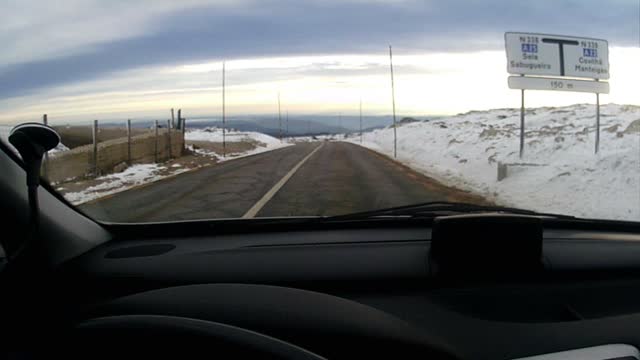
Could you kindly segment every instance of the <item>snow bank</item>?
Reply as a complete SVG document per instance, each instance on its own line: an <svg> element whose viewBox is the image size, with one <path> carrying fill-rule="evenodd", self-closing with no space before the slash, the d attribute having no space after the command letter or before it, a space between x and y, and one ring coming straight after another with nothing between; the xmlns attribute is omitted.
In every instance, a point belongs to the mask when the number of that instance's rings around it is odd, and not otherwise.
<svg viewBox="0 0 640 360"><path fill-rule="evenodd" d="M156 164L140 164L133 165L121 172L102 176L95 179L99 184L87 188L81 191L65 193L64 197L74 205L76 205L109 195L123 191L133 187L152 182L190 170L185 168L180 168L180 165L174 164L170 172L166 172L168 167ZM65 188L58 188L59 191Z"/></svg>
<svg viewBox="0 0 640 360"><path fill-rule="evenodd" d="M238 158L273 150L284 147L294 145L294 144L286 142L281 142L280 140L266 134L255 132L242 132L231 129L226 131L226 142L250 142L256 145L254 149L244 152L228 154L224 159L220 154L202 149L189 148L199 154L216 157L218 161L224 161ZM202 129L187 130L185 137L185 141L204 141L221 143L223 139L223 133L221 128L213 127Z"/></svg>
<svg viewBox="0 0 640 360"><path fill-rule="evenodd" d="M70 149L61 142L54 148L49 151L50 156L51 155L54 155L62 152L70 150Z"/></svg>
<svg viewBox="0 0 640 360"><path fill-rule="evenodd" d="M640 107L610 104L601 107L600 153L594 155L595 129L595 107L591 105L575 105L566 107L528 109L526 115L525 150L523 159L518 158L520 109L501 109L463 114L447 118L406 124L397 127L398 160L447 184L476 192L499 204L547 212L568 214L581 217L640 221ZM393 129L387 128L365 133L363 146L393 156ZM511 164L526 163L540 166L508 166L508 177L497 182L497 162ZM359 145L359 139L352 137L350 141Z"/></svg>

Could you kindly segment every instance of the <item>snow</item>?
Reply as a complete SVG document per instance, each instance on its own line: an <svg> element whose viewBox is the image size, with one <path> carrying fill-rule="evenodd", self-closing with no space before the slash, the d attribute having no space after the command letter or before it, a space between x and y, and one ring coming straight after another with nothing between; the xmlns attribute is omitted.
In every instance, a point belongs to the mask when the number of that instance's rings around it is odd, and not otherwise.
<svg viewBox="0 0 640 360"><path fill-rule="evenodd" d="M95 179L98 184L76 192L67 192L63 196L73 204L77 205L126 190L137 186L180 174L190 170L177 163L171 165L143 164L130 166L122 172L99 177ZM282 143L277 139L264 134L252 132L239 132L231 130L227 134L227 141L231 142L250 141L256 143L257 147L246 152L230 154L225 158L214 152L187 146L193 151L199 154L215 157L220 162L247 156L292 145L288 143ZM216 142L222 142L222 130L217 128L208 128L206 129L188 131L185 135L185 140L194 140ZM62 187L57 190L64 190Z"/></svg>
<svg viewBox="0 0 640 360"><path fill-rule="evenodd" d="M190 151L199 155L207 156L215 158L217 162L221 162L225 160L225 158L221 155L220 155L213 151L209 151L204 149L198 148L196 148L192 145L186 145L186 148Z"/></svg>
<svg viewBox="0 0 640 360"><path fill-rule="evenodd" d="M282 143L277 139L271 136L262 133L254 132L242 132L227 128L225 136L227 142L232 142L255 141L263 144L267 147L273 147L280 146ZM221 142L223 141L223 132L221 128L213 127L208 127L204 129L200 129L188 130L185 134L185 140L198 141Z"/></svg>
<svg viewBox="0 0 640 360"><path fill-rule="evenodd" d="M55 155L65 151L71 150L61 142L54 148L52 149L48 152L50 155Z"/></svg>
<svg viewBox="0 0 640 360"><path fill-rule="evenodd" d="M129 167L121 172L102 176L94 179L100 183L78 192L65 193L64 197L75 206L89 201L126 190L136 186L160 180L167 177L176 175L189 170L183 168L167 172L167 167L157 164L137 164ZM56 190L62 190L65 188L59 188Z"/></svg>
<svg viewBox="0 0 640 360"><path fill-rule="evenodd" d="M397 152L399 161L446 184L475 192L500 205L593 218L640 221L640 107L611 104L601 106L600 152L594 155L595 129L595 106L579 104L560 108L527 109L524 158L518 159L520 113L519 109L501 109L471 112L451 117L406 124L397 127ZM362 145L389 156L393 156L393 128L387 128L365 133ZM509 164L530 164L523 166L508 166L508 177L497 182L497 162ZM359 137L351 137L348 141L359 144Z"/></svg>
<svg viewBox="0 0 640 360"><path fill-rule="evenodd" d="M214 157L220 162L235 159L269 151L293 145L293 143L283 142L271 136L262 133L254 132L242 132L231 129L227 129L225 134L226 142L250 142L256 144L255 148L244 152L228 154L225 158L215 152L204 149L195 149L189 145L189 149L199 154ZM185 141L204 141L221 143L223 140L223 132L221 128L213 127L209 127L202 129L188 130L185 134Z"/></svg>

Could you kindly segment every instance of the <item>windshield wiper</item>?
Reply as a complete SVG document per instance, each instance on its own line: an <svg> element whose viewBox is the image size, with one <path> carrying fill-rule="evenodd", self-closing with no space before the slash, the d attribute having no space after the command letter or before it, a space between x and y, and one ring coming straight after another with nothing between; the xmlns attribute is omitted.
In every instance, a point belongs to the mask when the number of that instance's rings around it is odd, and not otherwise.
<svg viewBox="0 0 640 360"><path fill-rule="evenodd" d="M405 217L410 218L433 218L438 216L442 216L475 213L489 213L493 212L509 214L539 216L560 219L576 219L573 216L549 213L543 213L530 210L508 207L485 205L480 205L467 203L436 201L438 202L428 202L404 206L381 209L376 210L329 217L324 220L356 220L388 217L399 218Z"/></svg>

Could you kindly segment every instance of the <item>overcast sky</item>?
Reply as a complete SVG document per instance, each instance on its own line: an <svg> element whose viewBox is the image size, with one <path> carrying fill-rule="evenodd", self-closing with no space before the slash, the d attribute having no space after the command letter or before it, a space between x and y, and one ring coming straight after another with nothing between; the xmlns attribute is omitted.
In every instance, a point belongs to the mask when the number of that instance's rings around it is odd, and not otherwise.
<svg viewBox="0 0 640 360"><path fill-rule="evenodd" d="M391 101L388 71L388 45L393 43L398 112L413 115L446 114L476 109L519 106L519 92L507 89L504 31L539 32L601 38L610 41L611 94L603 97L604 102L640 104L640 49L640 0L501 1L325 0L181 0L126 1L122 0L68 0L63 1L3 0L0 15L0 108L0 122L35 120L43 113L61 121L166 116L170 107L182 107L190 115L218 114L220 110L221 61L226 60L228 105L231 115L266 114L277 111L277 95L280 91L284 107L295 113L356 112L359 99L370 114L389 114ZM533 106L593 102L593 94L530 92L529 103Z"/></svg>

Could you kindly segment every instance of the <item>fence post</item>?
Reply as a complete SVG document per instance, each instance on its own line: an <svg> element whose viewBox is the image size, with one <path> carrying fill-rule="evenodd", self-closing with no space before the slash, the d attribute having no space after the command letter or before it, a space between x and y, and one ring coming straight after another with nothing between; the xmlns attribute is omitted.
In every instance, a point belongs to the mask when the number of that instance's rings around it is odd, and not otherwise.
<svg viewBox="0 0 640 360"><path fill-rule="evenodd" d="M499 162L498 161L497 168L497 181L500 181L507 177L507 164L506 164Z"/></svg>
<svg viewBox="0 0 640 360"><path fill-rule="evenodd" d="M92 139L93 143L92 162L92 167L94 177L99 175L98 162L98 120L94 120L92 128Z"/></svg>
<svg viewBox="0 0 640 360"><path fill-rule="evenodd" d="M129 118L127 121L127 161L128 165L131 165L131 121Z"/></svg>
<svg viewBox="0 0 640 360"><path fill-rule="evenodd" d="M155 120L155 135L154 154L154 162L157 163L158 161L158 120Z"/></svg>
<svg viewBox="0 0 640 360"><path fill-rule="evenodd" d="M48 178L48 165L49 161L48 152L45 152L44 155L44 163L42 168L43 170L42 175L44 178ZM43 117L43 123L44 125L48 125L48 119L47 114L44 114Z"/></svg>
<svg viewBox="0 0 640 360"><path fill-rule="evenodd" d="M171 159L171 125L170 127L171 123L170 120L167 120L167 133L168 155L168 159Z"/></svg>
<svg viewBox="0 0 640 360"><path fill-rule="evenodd" d="M184 154L186 150L185 132L186 126L186 119L179 116L181 127L182 143L183 143L181 151L181 154Z"/></svg>

